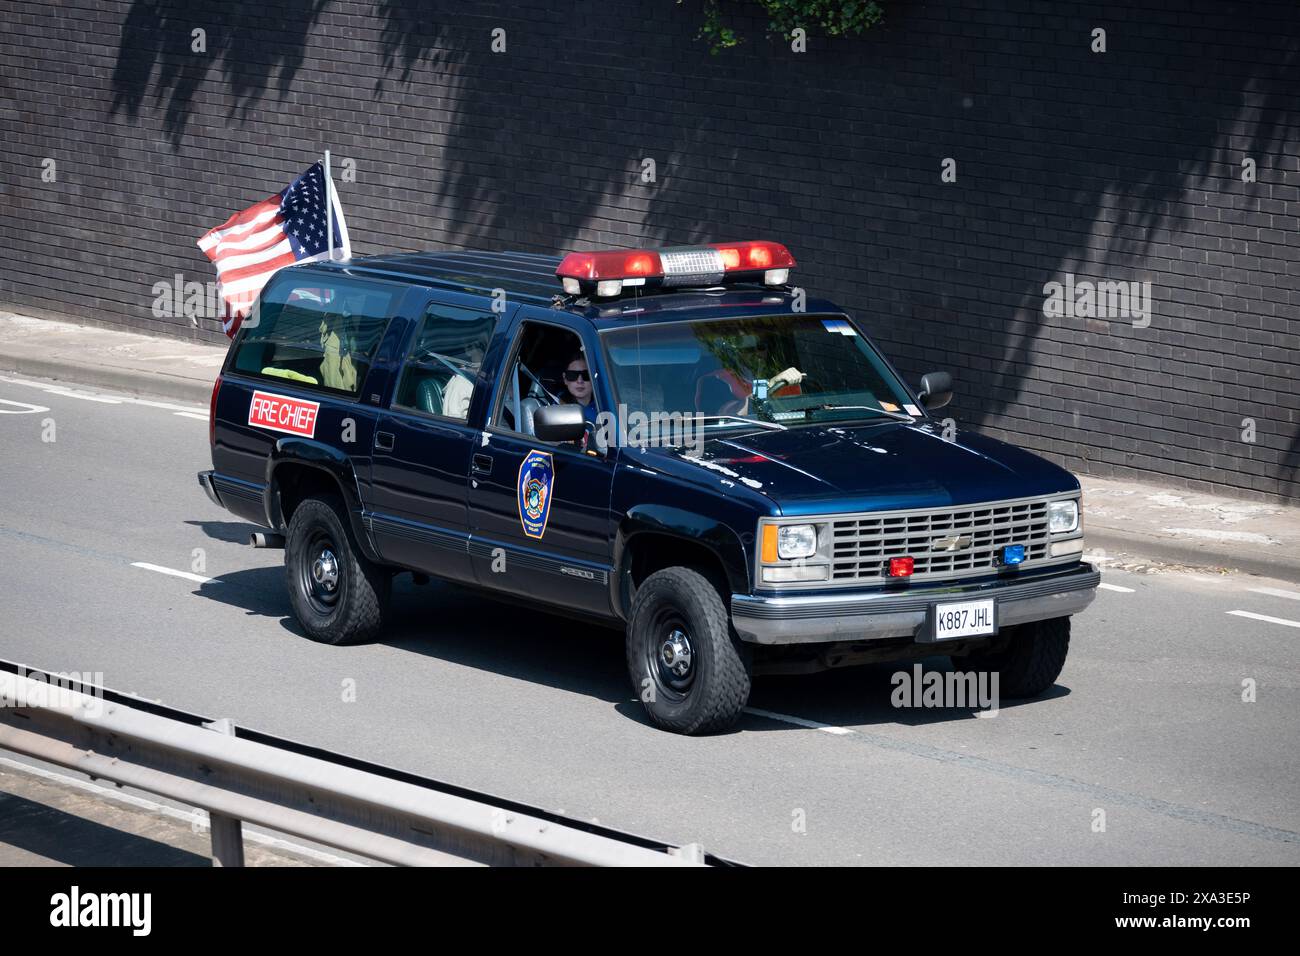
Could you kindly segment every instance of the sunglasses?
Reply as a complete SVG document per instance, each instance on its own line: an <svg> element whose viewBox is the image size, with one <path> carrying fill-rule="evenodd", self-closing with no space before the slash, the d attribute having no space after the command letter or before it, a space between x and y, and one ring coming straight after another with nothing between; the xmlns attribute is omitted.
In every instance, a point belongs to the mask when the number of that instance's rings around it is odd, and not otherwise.
<svg viewBox="0 0 1300 956"><path fill-rule="evenodd" d="M589 370L564 370L563 377L566 382L586 381L590 381Z"/></svg>

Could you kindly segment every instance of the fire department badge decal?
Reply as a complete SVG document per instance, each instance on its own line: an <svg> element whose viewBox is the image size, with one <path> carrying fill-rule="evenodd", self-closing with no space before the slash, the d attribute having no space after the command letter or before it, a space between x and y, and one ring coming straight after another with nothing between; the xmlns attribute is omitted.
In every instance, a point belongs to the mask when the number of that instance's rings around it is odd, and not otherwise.
<svg viewBox="0 0 1300 956"><path fill-rule="evenodd" d="M525 536L541 539L545 531L551 502L554 474L552 455L548 452L532 450L525 456L520 466L517 489L520 519Z"/></svg>

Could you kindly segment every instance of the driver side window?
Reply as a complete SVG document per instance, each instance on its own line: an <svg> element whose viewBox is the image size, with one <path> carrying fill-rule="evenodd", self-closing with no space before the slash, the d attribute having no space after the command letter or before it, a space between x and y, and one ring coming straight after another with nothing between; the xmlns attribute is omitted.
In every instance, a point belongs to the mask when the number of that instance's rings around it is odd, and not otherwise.
<svg viewBox="0 0 1300 956"><path fill-rule="evenodd" d="M539 323L525 322L518 347L509 365L510 372L503 379L500 398L492 422L501 428L534 437L533 417L540 407L557 404L576 404L583 407L584 417L595 424L597 411L592 379L580 338L572 331Z"/></svg>

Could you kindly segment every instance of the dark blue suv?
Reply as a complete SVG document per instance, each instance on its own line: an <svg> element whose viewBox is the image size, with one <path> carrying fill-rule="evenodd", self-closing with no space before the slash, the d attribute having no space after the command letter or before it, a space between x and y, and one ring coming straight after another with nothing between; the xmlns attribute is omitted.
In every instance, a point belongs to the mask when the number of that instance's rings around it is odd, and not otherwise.
<svg viewBox="0 0 1300 956"><path fill-rule="evenodd" d="M393 575L429 576L624 630L632 684L655 724L688 734L730 726L748 701L751 675L950 654L959 671L997 671L1004 697L1034 696L1053 685L1067 657L1070 616L1091 602L1100 576L1084 562L1079 483L1070 473L1031 454L931 417L951 396L949 375L931 372L912 390L843 310L790 284L794 260L779 243L747 243L572 254L563 259L514 252L410 254L308 264L277 272L236 337L212 393L212 468L198 479L215 503L267 530L254 538L285 548L286 582L296 617L311 638L334 645L370 639L382 631Z"/></svg>

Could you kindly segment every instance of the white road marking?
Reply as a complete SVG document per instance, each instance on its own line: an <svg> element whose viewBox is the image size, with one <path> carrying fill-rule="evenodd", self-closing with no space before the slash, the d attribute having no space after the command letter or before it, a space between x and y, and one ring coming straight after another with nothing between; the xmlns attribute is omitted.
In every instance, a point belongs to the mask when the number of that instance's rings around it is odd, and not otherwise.
<svg viewBox="0 0 1300 956"><path fill-rule="evenodd" d="M1103 582L1098 585L1099 588L1122 593L1135 593L1134 589Z"/></svg>
<svg viewBox="0 0 1300 956"><path fill-rule="evenodd" d="M1296 600L1300 600L1300 592L1264 587L1258 587L1254 588L1247 588L1247 590L1256 593Z"/></svg>
<svg viewBox="0 0 1300 956"><path fill-rule="evenodd" d="M17 771L30 774L57 784L92 793L104 799L119 802L174 819L193 827L196 818L192 812L188 812L123 792L119 789L103 787L93 783L5 757L0 757L0 766L6 766ZM289 841L251 830L246 825L243 829L243 838L271 847L289 850L328 865L361 867L367 865L293 843ZM208 829L205 823L202 828Z"/></svg>
<svg viewBox="0 0 1300 956"><path fill-rule="evenodd" d="M208 414L202 414L191 412L174 412L173 414L179 417L185 417L206 422L210 420Z"/></svg>
<svg viewBox="0 0 1300 956"><path fill-rule="evenodd" d="M192 581L200 584L217 583L216 579L142 562L133 562L131 566Z"/></svg>
<svg viewBox="0 0 1300 956"><path fill-rule="evenodd" d="M0 376L0 381L12 384L23 385L36 388L50 394L54 394L91 401L113 404L121 404L124 399L104 397L92 394L88 392L75 390L67 386L50 383Z"/></svg>
<svg viewBox="0 0 1300 956"><path fill-rule="evenodd" d="M74 390L67 386L0 375L0 382L36 388L50 394L109 404L129 404L162 409L179 413L204 414L201 406L189 406L121 395L107 396L84 390Z"/></svg>
<svg viewBox="0 0 1300 956"><path fill-rule="evenodd" d="M746 707L743 712L766 718L824 732L835 735L848 735L856 732L848 728L825 724L810 720L751 707Z"/></svg>
<svg viewBox="0 0 1300 956"><path fill-rule="evenodd" d="M18 410L13 410L0 408L0 414L30 414L50 411L48 407L41 406L9 400L0 399L0 404L13 406Z"/></svg>
<svg viewBox="0 0 1300 956"><path fill-rule="evenodd" d="M196 407L157 401L141 399L127 399L134 404L181 413L186 412L192 413L200 411Z"/></svg>
<svg viewBox="0 0 1300 956"><path fill-rule="evenodd" d="M1227 614L1296 628L1300 628L1300 621L1295 621L1264 615L1242 610L1234 610L1226 612Z"/></svg>
<svg viewBox="0 0 1300 956"><path fill-rule="evenodd" d="M76 391L71 389L51 388L45 389L48 393L90 402L119 405L124 403L122 399L110 398L98 395Z"/></svg>

